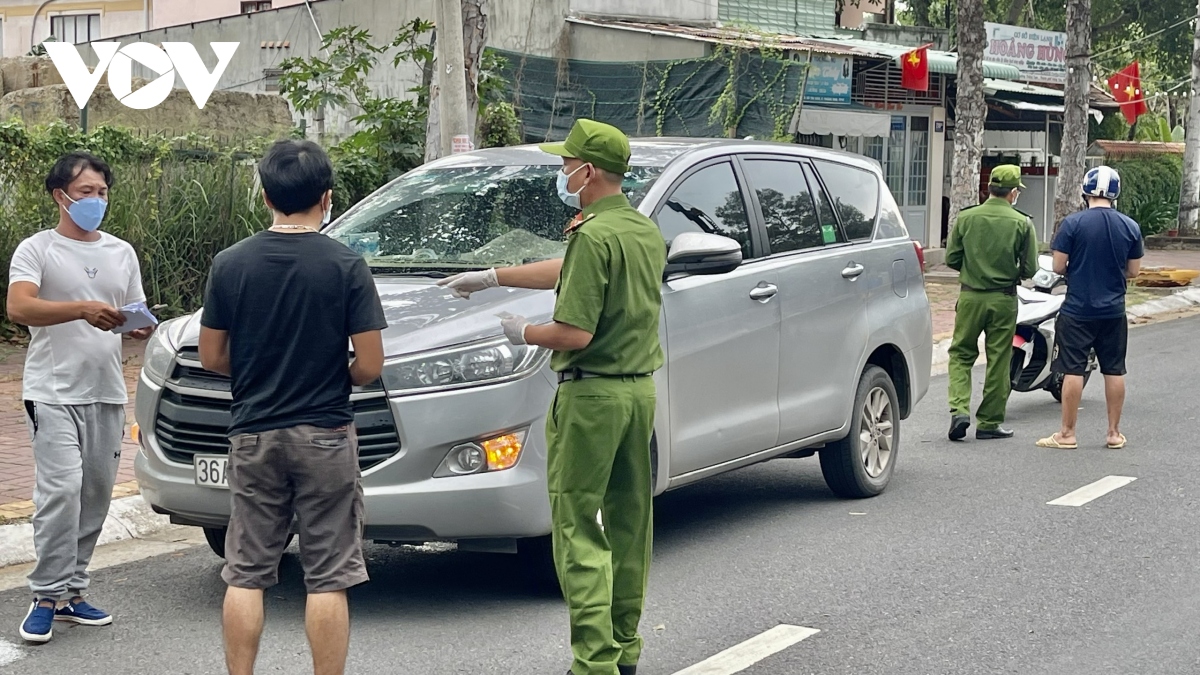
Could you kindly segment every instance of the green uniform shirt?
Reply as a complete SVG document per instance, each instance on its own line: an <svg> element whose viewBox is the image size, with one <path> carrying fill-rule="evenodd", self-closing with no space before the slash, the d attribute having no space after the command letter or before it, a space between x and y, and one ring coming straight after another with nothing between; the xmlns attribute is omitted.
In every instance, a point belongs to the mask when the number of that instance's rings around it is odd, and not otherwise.
<svg viewBox="0 0 1200 675"><path fill-rule="evenodd" d="M648 374L660 368L664 359L658 334L661 302L661 287L666 258L666 244L657 226L651 220L634 209L624 195L616 195L596 201L583 211L581 224L570 236L558 285L554 320L593 333L593 339L587 347L579 351L553 352L551 368L559 372L575 369L605 375Z"/></svg>
<svg viewBox="0 0 1200 675"><path fill-rule="evenodd" d="M1022 280L1032 278L1038 268L1038 249L1036 237L1029 217L1011 206L1005 199L991 197L981 205L962 210L949 236L946 252L946 265L960 272L961 283L975 290L991 290L1009 288L1016 285Z"/></svg>

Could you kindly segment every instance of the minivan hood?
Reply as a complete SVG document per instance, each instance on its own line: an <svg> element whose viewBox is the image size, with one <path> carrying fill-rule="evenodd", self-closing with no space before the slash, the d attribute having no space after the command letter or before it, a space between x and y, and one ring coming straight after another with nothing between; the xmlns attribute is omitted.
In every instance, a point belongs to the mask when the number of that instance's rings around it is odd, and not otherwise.
<svg viewBox="0 0 1200 675"><path fill-rule="evenodd" d="M550 321L553 311L554 295L551 291L507 288L495 288L472 294L471 299L459 299L430 279L381 276L374 279L388 325L383 334L385 355L392 357L415 353L496 337L502 334L498 313L505 312L526 317L535 323ZM186 325L172 331L176 348L198 344L201 311L180 320Z"/></svg>

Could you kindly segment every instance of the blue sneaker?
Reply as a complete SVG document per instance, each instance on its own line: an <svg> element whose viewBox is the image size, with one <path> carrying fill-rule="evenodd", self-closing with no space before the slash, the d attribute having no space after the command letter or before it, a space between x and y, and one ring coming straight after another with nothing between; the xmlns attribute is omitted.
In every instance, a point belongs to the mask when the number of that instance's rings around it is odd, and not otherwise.
<svg viewBox="0 0 1200 675"><path fill-rule="evenodd" d="M70 602L55 612L54 620L66 621L89 626L102 626L111 624L113 619L111 615L92 606L81 598Z"/></svg>
<svg viewBox="0 0 1200 675"><path fill-rule="evenodd" d="M44 606L36 598L31 605L26 617L20 628L20 636L28 642L43 643L49 642L52 637L52 627L55 616L54 605Z"/></svg>

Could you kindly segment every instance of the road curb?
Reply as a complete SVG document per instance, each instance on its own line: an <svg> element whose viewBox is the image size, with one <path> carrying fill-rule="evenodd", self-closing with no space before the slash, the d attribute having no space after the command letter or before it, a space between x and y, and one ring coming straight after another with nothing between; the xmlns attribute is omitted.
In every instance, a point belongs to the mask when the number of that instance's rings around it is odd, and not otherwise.
<svg viewBox="0 0 1200 675"><path fill-rule="evenodd" d="M1127 309L1127 320L1133 323L1138 320L1145 319L1155 316L1189 309L1200 306L1200 288L1188 288L1157 299L1150 300ZM949 350L952 339L948 338L933 343L933 354L931 370L931 377L948 373ZM982 338L980 344L980 356L976 365L986 364Z"/></svg>
<svg viewBox="0 0 1200 675"><path fill-rule="evenodd" d="M106 521L97 545L103 545L123 540L144 538L162 531L170 525L168 517L154 513L140 494L115 500L111 502ZM36 557L33 539L33 527L29 522L0 526L0 568L35 561Z"/></svg>

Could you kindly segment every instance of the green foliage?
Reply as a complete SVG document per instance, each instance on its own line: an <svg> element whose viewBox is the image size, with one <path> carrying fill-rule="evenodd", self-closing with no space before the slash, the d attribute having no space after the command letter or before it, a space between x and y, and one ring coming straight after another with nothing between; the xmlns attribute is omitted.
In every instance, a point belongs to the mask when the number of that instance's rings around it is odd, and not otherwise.
<svg viewBox="0 0 1200 675"><path fill-rule="evenodd" d="M480 118L479 131L480 147L484 148L499 147L518 145L522 143L521 123L515 108L511 104L504 102L496 102L488 105L484 110Z"/></svg>
<svg viewBox="0 0 1200 675"><path fill-rule="evenodd" d="M1127 140L1129 127L1122 114L1107 113L1101 123L1096 123L1093 117L1088 116L1089 130L1088 140L1089 144L1097 140Z"/></svg>
<svg viewBox="0 0 1200 675"><path fill-rule="evenodd" d="M1117 161L1110 164L1121 176L1122 192L1117 204L1118 209L1128 215L1140 224L1144 236L1160 233L1173 226L1177 221L1182 175L1182 158L1177 155L1159 154Z"/></svg>
<svg viewBox="0 0 1200 675"><path fill-rule="evenodd" d="M144 287L151 303L169 305L162 314L169 317L196 309L199 305L212 256L270 222L258 188L252 158L272 139L257 139L235 148L220 148L213 140L197 136L172 139L161 136L139 136L127 131L101 126L86 134L61 124L31 130L14 121L0 125L0 223L0 257L8 261L20 240L58 224L59 210L44 188L45 175L61 154L84 149L106 160L113 167L114 179L103 230L132 243L141 261ZM12 338L24 332L6 320L0 323L0 337ZM7 277L0 286L1 294L7 294Z"/></svg>
<svg viewBox="0 0 1200 675"><path fill-rule="evenodd" d="M1172 136L1168 120L1147 113L1139 118L1135 128L1135 140L1146 142L1172 142Z"/></svg>
<svg viewBox="0 0 1200 675"><path fill-rule="evenodd" d="M339 214L387 181L419 165L423 161L428 106L422 105L423 88L417 87L407 92L416 96L402 99L377 96L367 84L367 78L384 54L393 51L392 68L407 62L426 62L433 58L432 50L421 38L434 27L430 22L416 19L405 24L386 45L375 45L369 31L353 26L342 26L329 31L323 38L322 47L325 57L291 58L281 63L280 90L298 112L307 113L323 108L356 108L360 112L353 119L360 129L331 149L331 156L339 163L338 183L335 189L335 215Z"/></svg>

